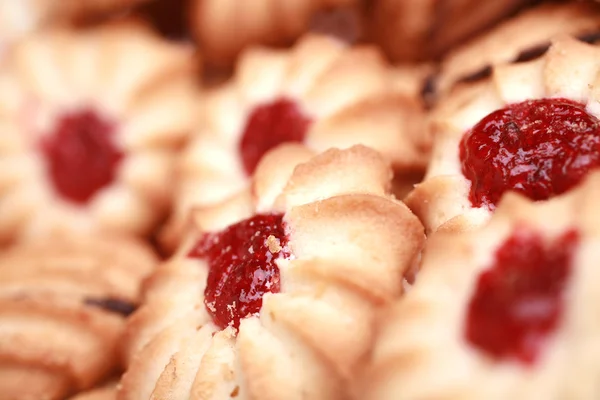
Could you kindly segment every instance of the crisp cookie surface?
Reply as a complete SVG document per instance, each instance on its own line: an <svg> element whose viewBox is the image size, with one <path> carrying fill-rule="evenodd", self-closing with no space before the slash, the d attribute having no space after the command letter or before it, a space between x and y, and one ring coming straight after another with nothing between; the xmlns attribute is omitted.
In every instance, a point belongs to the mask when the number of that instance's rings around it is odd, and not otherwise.
<svg viewBox="0 0 600 400"><path fill-rule="evenodd" d="M592 119L600 116L598 105L597 74L600 69L600 48L567 37L556 38L544 57L528 62L498 66L494 68L490 81L458 90L438 106L432 117L431 127L435 140L432 156L425 179L406 198L407 205L422 219L428 233L438 229L453 230L469 229L488 219L491 213L487 208L474 206L469 199L471 183L463 174L460 155L460 144L465 134L489 114L510 105L532 100L558 98L577 103Z"/></svg>
<svg viewBox="0 0 600 400"><path fill-rule="evenodd" d="M597 254L600 237L597 203L600 198L600 174L592 173L576 190L542 203L534 203L516 194L507 194L488 224L471 232L434 234L426 247L417 282L405 297L385 313L373 353L365 374L359 398L367 400L472 399L593 399L600 395L596 381L600 343L598 336L600 326L594 317L599 280L597 264ZM481 300L482 290L494 290L489 285L491 274L498 274L500 270L490 270L501 257L506 257L507 243L524 234L536 239L511 249L511 257L528 257L532 261L544 256L541 250L549 255L542 264L520 263L520 271L529 270L551 279L552 285L537 285L534 280L527 283L515 275L511 285L506 280L505 293L520 296L519 290L544 290L547 294L527 297L501 297L506 303L496 303L496 307L508 307L511 301L521 301L512 314L504 314L496 308L491 325L501 322L511 334L496 335L490 330L475 343L467 333L467 324L472 322L475 301ZM520 341L515 329L530 329L530 343L520 349L536 356L527 361L514 356L501 356L503 351L515 352L515 347L506 347L506 340ZM549 268L566 269L567 278L543 271ZM577 236L574 246L564 244L565 237ZM514 318L520 325L507 325L507 318ZM542 249L533 245L535 241L542 241ZM494 301L488 291L486 302ZM562 288L553 286L560 279ZM565 250L568 258L558 255ZM535 309L536 302L543 307ZM481 284L487 281L487 289Z"/></svg>
<svg viewBox="0 0 600 400"><path fill-rule="evenodd" d="M397 176L423 173L428 158L431 140L424 129L425 112L418 93L430 66L392 68L374 46L349 47L336 40L322 36L310 35L302 38L289 50L253 48L244 53L238 63L235 76L230 82L206 95L203 100L202 122L192 141L184 151L178 166L178 185L174 214L163 233L162 239L166 247L172 249L180 236L185 218L191 207L214 204L244 189L249 183L247 156L253 146L258 147L252 159L257 160L268 147L276 144L278 140L301 142L314 151L320 152L332 148L346 148L356 144L363 144L381 152L390 160ZM258 135L262 130L270 133L264 137Z"/></svg>
<svg viewBox="0 0 600 400"><path fill-rule="evenodd" d="M18 245L4 251L0 258L0 389L3 398L60 400L73 393L90 388L118 370L121 364L120 345L125 326L125 317L133 311L139 302L141 282L152 271L158 260L150 248L134 239L114 236L115 237L55 238L42 242Z"/></svg>
<svg viewBox="0 0 600 400"><path fill-rule="evenodd" d="M163 41L144 26L123 22L82 31L55 30L28 37L10 52L0 70L0 242L61 232L80 232L109 231L144 235L150 232L166 212L170 202L174 155L195 124L196 93L193 48Z"/></svg>
<svg viewBox="0 0 600 400"><path fill-rule="evenodd" d="M416 217L401 203L389 195L391 172L389 166L379 154L363 146L356 146L346 150L330 150L318 156L299 144L287 144L268 152L254 175L252 189L220 205L194 211L192 218L192 227L177 253L147 281L144 306L130 319L127 342L129 368L122 380L118 398L122 400L145 398L234 399L342 399L352 390L350 380L369 346L372 335L372 320L376 309L402 294L402 275L411 268L424 240L423 229ZM209 271L207 260L188 256L205 232L219 232L256 214L282 215L287 241L266 241L270 251L279 252L283 243L289 255L276 260L281 287L277 293L265 293L259 314L242 319L237 333L231 326L223 330L215 325L204 299ZM234 250L250 255L258 252L252 248Z"/></svg>

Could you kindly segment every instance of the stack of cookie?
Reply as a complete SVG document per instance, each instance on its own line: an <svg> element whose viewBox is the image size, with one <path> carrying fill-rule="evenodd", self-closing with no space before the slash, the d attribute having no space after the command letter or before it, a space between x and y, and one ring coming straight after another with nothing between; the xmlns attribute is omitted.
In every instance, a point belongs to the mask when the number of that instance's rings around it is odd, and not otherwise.
<svg viewBox="0 0 600 400"><path fill-rule="evenodd" d="M600 199L600 71L600 6L592 1L259 0L243 3L232 0L6 0L0 6L0 400L241 400L598 399L600 329L593 316L600 223L595 208Z"/></svg>

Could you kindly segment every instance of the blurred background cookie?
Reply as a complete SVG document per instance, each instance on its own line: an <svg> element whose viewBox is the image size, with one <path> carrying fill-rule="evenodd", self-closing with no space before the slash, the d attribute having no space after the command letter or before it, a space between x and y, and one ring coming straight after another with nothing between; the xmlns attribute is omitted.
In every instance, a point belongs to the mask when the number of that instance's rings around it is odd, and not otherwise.
<svg viewBox="0 0 600 400"><path fill-rule="evenodd" d="M250 2L241 2L234 0L191 0L190 18L193 35L198 41L205 57L214 64L227 65L232 63L237 55L245 48L254 45L289 45L303 33L309 30L320 32L326 32L352 42L362 36L362 10L363 2L359 0L257 0Z"/></svg>
<svg viewBox="0 0 600 400"><path fill-rule="evenodd" d="M0 242L62 232L80 232L108 231L147 236L167 212L170 202L174 156L195 125L197 100L195 51L191 46L164 41L140 23L118 22L84 30L56 29L27 37L13 48L0 68L0 211Z"/></svg>
<svg viewBox="0 0 600 400"><path fill-rule="evenodd" d="M92 387L120 369L121 365L120 347L126 318L138 305L141 282L153 269L158 259L146 244L123 237L109 237L69 238L54 238L39 242L14 246L0 254L0 392L5 399L34 399L63 400L67 395Z"/></svg>
<svg viewBox="0 0 600 400"><path fill-rule="evenodd" d="M62 0L58 1L52 0L26 0L12 1L0 1L0 48L32 32L52 26L72 23L88 19L92 19L112 13L125 11L138 4L148 0Z"/></svg>
<svg viewBox="0 0 600 400"><path fill-rule="evenodd" d="M600 40L600 7L592 2L576 1L577 2L545 3L526 10L502 22L492 29L471 39L466 43L454 49L442 60L436 82L436 92L438 97L442 97L457 86L475 83L490 77L492 66L505 63L530 61L543 55L548 48L552 39L560 35L570 35L587 42L594 42Z"/></svg>
<svg viewBox="0 0 600 400"><path fill-rule="evenodd" d="M531 2L531 0L490 0L486 1L472 0L381 0L373 2L371 11L370 32L373 38L393 60L403 62L429 60L438 58L452 47L472 37L523 6Z"/></svg>

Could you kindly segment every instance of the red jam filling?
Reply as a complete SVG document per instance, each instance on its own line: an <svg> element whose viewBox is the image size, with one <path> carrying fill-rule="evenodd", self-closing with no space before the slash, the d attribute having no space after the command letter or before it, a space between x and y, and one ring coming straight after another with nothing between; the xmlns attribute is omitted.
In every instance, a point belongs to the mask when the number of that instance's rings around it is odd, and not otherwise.
<svg viewBox="0 0 600 400"><path fill-rule="evenodd" d="M270 103L256 107L250 116L244 130L240 144L240 154L245 171L248 175L252 175L258 163L265 153L279 145L288 142L302 142L311 123L310 119L304 115L296 103L288 99L283 98Z"/></svg>
<svg viewBox="0 0 600 400"><path fill-rule="evenodd" d="M464 176L471 182L470 200L474 207L486 207L493 211L504 192L511 190L518 192L533 200L545 200L565 192L579 183L588 171L600 165L600 120L586 112L584 105L565 99L538 99L510 105L494 112L485 117L464 136L460 144L460 157Z"/></svg>
<svg viewBox="0 0 600 400"><path fill-rule="evenodd" d="M86 204L98 191L114 182L118 166L123 157L123 152L119 150L114 142L114 136L116 132L115 125L101 118L94 112L90 110L84 110L63 115L58 121L54 130L42 141L41 146L48 168L48 173L55 189L65 200L81 205Z"/></svg>
<svg viewBox="0 0 600 400"><path fill-rule="evenodd" d="M553 240L547 240L537 233L529 230L518 230L497 250L493 265L479 275L474 293L470 300L466 320L465 335L469 343L496 360L514 359L527 365L533 364L541 352L546 338L558 327L563 311L563 293L570 277L573 254L578 243L578 235L576 231L571 230Z"/></svg>
<svg viewBox="0 0 600 400"><path fill-rule="evenodd" d="M231 326L238 328L242 318L258 314L261 308L263 295L268 292L277 294L280 290L280 273L275 260L291 256L287 247L288 239L284 231L283 214L271 215L259 214L230 226L221 232L205 234L190 253L189 257L207 259L209 271L205 293L205 305L215 324L222 329Z"/></svg>

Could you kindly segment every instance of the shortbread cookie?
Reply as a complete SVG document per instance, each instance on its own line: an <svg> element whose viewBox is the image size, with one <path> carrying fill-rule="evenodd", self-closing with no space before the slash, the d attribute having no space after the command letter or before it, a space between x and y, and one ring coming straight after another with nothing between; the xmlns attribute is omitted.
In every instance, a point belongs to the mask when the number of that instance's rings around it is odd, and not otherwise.
<svg viewBox="0 0 600 400"><path fill-rule="evenodd" d="M360 13L361 0L255 0L251 2L240 2L236 0L192 0L193 7L191 12L192 30L200 44L204 55L212 63L224 65L231 64L239 53L246 47L259 44L268 45L287 45L314 25L315 30L320 31L333 29L341 33L333 32L351 40L356 38L356 32L361 30Z"/></svg>
<svg viewBox="0 0 600 400"><path fill-rule="evenodd" d="M230 82L206 95L203 101L204 120L195 138L183 154L179 167L180 179L174 214L163 235L163 241L169 247L178 240L182 226L191 206L213 204L238 192L249 184L251 175L265 151L283 142L300 142L319 152L332 147L346 148L356 144L364 144L381 152L391 161L395 171L399 174L425 170L430 144L424 128L424 112L418 92L426 74L413 68L392 69L384 60L376 48L368 46L349 47L338 41L327 37L311 35L303 38L293 49L284 51L261 48L255 48L245 53L239 62L236 75Z"/></svg>
<svg viewBox="0 0 600 400"><path fill-rule="evenodd" d="M116 383L111 383L99 388L94 389L80 393L69 399L70 400L116 400Z"/></svg>
<svg viewBox="0 0 600 400"><path fill-rule="evenodd" d="M463 229L487 219L504 193L508 191L517 191L534 200L544 200L567 191L580 182L588 171L600 166L600 115L598 83L600 68L600 48L565 37L555 41L544 57L529 62L495 67L490 82L456 92L439 106L432 124L435 141L432 157L425 179L406 199L407 203L424 223L428 231L434 231L444 224L450 229Z"/></svg>
<svg viewBox="0 0 600 400"><path fill-rule="evenodd" d="M542 55L548 48L552 38L562 34L568 34L589 42L600 40L600 7L590 2L579 1L563 3L546 3L525 11L499 25L490 31L474 39L452 52L443 60L437 80L436 90L441 97L450 91L455 85L474 82L490 76L492 66L512 62L520 62L529 61Z"/></svg>
<svg viewBox="0 0 600 400"><path fill-rule="evenodd" d="M5 0L0 2L0 48L5 45L27 34L54 24L59 24L92 16L125 9L146 0L47 0Z"/></svg>
<svg viewBox="0 0 600 400"><path fill-rule="evenodd" d="M147 234L164 215L170 200L174 156L195 123L196 98L193 49L161 40L141 25L125 23L78 32L62 30L35 35L20 43L10 55L0 70L0 243L16 237L30 237L48 233L64 232L116 231L137 234Z"/></svg>
<svg viewBox="0 0 600 400"><path fill-rule="evenodd" d="M401 294L403 275L411 268L424 240L423 227L406 206L389 195L391 171L379 154L363 145L344 150L333 149L312 157L311 150L297 144L286 144L268 153L259 165L253 183L254 189L218 206L196 211L193 216L193 228L174 257L154 274L146 287L144 305L129 321L127 346L130 363L121 383L119 400L142 399L298 399L325 400L344 399L348 393L350 380L369 347L373 335L372 324L375 310Z"/></svg>
<svg viewBox="0 0 600 400"><path fill-rule="evenodd" d="M417 0L380 0L373 2L371 29L373 38L381 44L388 55L395 61L404 61L427 60L438 57L447 51L453 46L468 39L481 30L493 24L532 0Z"/></svg>
<svg viewBox="0 0 600 400"><path fill-rule="evenodd" d="M596 298L600 292L600 269L597 264L600 245L600 173L590 174L577 189L543 203L531 201L515 193L506 194L487 226L477 231L459 234L436 234L428 242L418 280L405 297L384 314L370 365L364 376L364 392L358 397L362 400L398 400L455 399L459 400L554 399L585 400L600 398L600 388L597 383L600 372L600 322L595 316Z"/></svg>
<svg viewBox="0 0 600 400"><path fill-rule="evenodd" d="M121 359L120 349L126 316L133 312L138 302L141 282L153 269L157 260L151 249L132 239L115 236L92 238L53 238L31 244L22 244L5 251L0 257L0 390L2 399L21 400L39 399L62 400L71 393L90 388L104 380L120 367Z"/></svg>

